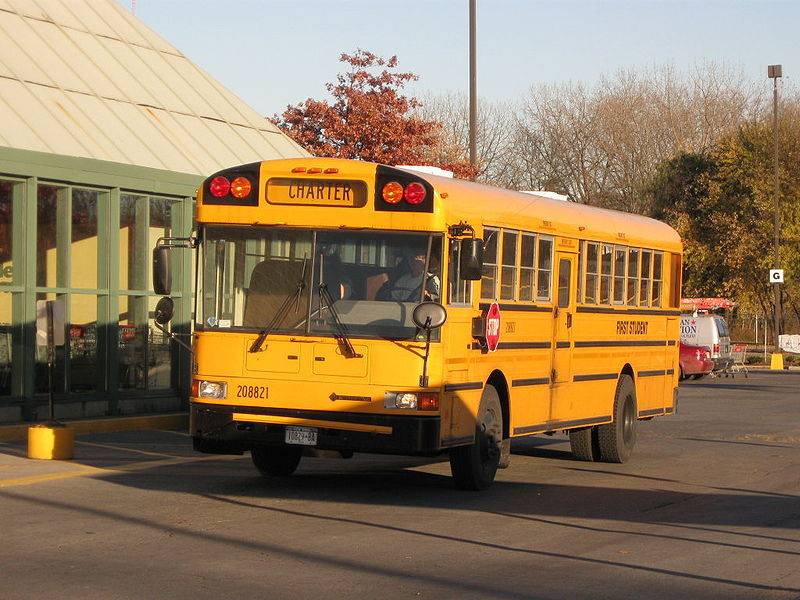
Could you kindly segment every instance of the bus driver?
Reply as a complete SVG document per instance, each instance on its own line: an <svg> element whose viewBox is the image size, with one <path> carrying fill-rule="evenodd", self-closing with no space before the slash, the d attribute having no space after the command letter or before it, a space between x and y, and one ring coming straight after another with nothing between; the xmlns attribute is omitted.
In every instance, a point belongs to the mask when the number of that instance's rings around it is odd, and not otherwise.
<svg viewBox="0 0 800 600"><path fill-rule="evenodd" d="M380 299L404 302L414 302L419 301L420 293L423 283L423 275L425 275L425 289L424 300L438 301L440 297L440 280L436 272L438 268L438 258L431 256L429 272L425 273L426 253L419 253L407 258L405 262L406 270L396 277L386 282L379 291L376 297Z"/></svg>

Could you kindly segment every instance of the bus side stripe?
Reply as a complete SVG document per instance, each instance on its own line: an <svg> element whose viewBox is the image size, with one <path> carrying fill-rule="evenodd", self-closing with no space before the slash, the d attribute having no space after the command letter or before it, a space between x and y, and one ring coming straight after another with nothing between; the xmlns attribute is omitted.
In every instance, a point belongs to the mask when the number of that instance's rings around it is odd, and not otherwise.
<svg viewBox="0 0 800 600"><path fill-rule="evenodd" d="M667 340L593 340L591 341L575 341L573 345L577 348L586 347L617 347L640 346L667 346Z"/></svg>
<svg viewBox="0 0 800 600"><path fill-rule="evenodd" d="M572 378L574 382L584 381L605 380L610 380L619 378L617 373L606 373L604 374L592 374L576 375Z"/></svg>
<svg viewBox="0 0 800 600"><path fill-rule="evenodd" d="M498 349L548 349L552 347L551 342L500 342L498 345Z"/></svg>
<svg viewBox="0 0 800 600"><path fill-rule="evenodd" d="M613 417L609 416L600 416L591 418L568 421L549 421L545 423L516 428L514 430L515 435L568 428L573 427L586 426L601 423L605 423L611 421Z"/></svg>
<svg viewBox="0 0 800 600"><path fill-rule="evenodd" d="M499 303L498 306L501 311L520 312L545 312L549 313L553 312L553 308L543 306L516 304L511 304ZM488 310L491 304L487 303L480 303L478 307L482 310Z"/></svg>
<svg viewBox="0 0 800 600"><path fill-rule="evenodd" d="M647 370L643 371L639 371L636 375L640 377L663 376L667 374L666 370Z"/></svg>
<svg viewBox="0 0 800 600"><path fill-rule="evenodd" d="M530 386L537 385L543 385L551 383L549 377L545 377L543 378L538 378L518 379L512 380L512 387Z"/></svg>
<svg viewBox="0 0 800 600"><path fill-rule="evenodd" d="M639 411L638 416L642 417L657 415L661 415L665 413L665 409L661 408L651 409L647 410Z"/></svg>
<svg viewBox="0 0 800 600"><path fill-rule="evenodd" d="M647 315L662 316L680 316L682 313L678 310L644 309L633 308L629 309L606 307L576 306L576 312L583 313L621 314Z"/></svg>
<svg viewBox="0 0 800 600"><path fill-rule="evenodd" d="M462 383L444 384L444 392L454 391L467 390L475 390L483 388L483 382L466 382Z"/></svg>

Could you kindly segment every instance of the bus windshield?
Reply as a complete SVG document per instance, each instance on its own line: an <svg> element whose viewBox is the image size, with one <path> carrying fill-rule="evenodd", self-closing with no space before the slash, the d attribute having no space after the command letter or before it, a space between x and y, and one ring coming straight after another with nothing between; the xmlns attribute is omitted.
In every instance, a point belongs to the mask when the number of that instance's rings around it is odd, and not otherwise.
<svg viewBox="0 0 800 600"><path fill-rule="evenodd" d="M267 228L263 227L210 226L205 229L201 251L201 270L197 327L215 330L262 331L318 335L337 335L337 317L351 336L397 339L413 339L421 336L411 318L414 306L424 300L440 301L440 265L442 237L437 235L411 233Z"/></svg>

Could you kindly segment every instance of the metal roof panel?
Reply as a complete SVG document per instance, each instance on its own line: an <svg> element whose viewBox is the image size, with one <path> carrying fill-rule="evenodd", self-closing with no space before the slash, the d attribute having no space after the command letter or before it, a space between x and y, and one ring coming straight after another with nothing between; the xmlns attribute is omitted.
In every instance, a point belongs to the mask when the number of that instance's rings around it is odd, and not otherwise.
<svg viewBox="0 0 800 600"><path fill-rule="evenodd" d="M187 173L206 174L226 166L263 159L308 155L304 151L248 105L209 76L114 0L0 0L0 137L0 144L45 152L102 159Z"/></svg>

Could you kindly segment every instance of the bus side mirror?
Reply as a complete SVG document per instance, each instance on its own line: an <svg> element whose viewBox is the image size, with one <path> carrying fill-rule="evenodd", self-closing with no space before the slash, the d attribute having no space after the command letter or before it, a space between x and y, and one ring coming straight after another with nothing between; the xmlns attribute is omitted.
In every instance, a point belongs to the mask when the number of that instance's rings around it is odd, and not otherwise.
<svg viewBox="0 0 800 600"><path fill-rule="evenodd" d="M168 296L171 292L171 278L170 255L170 249L166 246L156 246L153 251L153 288L156 293L163 296Z"/></svg>
<svg viewBox="0 0 800 600"><path fill-rule="evenodd" d="M429 332L442 326L447 318L447 312L443 305L435 302L428 301L418 304L414 309L412 315L412 319L416 326L424 331Z"/></svg>
<svg viewBox="0 0 800 600"><path fill-rule="evenodd" d="M159 325L164 326L172 319L174 312L174 303L171 297L165 296L158 301L154 310L154 321Z"/></svg>
<svg viewBox="0 0 800 600"><path fill-rule="evenodd" d="M483 240L478 238L464 238L460 240L460 257L459 266L461 279L476 281L482 279L483 261Z"/></svg>

